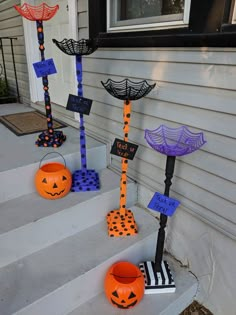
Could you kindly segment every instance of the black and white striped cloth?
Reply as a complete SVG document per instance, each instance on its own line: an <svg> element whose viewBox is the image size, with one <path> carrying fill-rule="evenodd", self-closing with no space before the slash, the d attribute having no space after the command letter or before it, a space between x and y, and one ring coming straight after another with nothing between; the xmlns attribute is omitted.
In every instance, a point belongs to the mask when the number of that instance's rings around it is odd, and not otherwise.
<svg viewBox="0 0 236 315"><path fill-rule="evenodd" d="M175 292L176 289L172 274L171 273L168 263L166 261L162 261L161 265L161 269L160 272L155 273L154 268L154 262L150 261L145 262L141 263L139 265L140 270L144 276L145 280L145 294L164 293L170 293Z"/></svg>

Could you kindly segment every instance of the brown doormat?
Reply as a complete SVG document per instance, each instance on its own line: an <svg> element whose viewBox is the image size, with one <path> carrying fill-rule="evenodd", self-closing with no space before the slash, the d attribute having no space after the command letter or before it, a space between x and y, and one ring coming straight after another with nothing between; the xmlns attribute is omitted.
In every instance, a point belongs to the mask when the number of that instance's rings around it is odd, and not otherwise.
<svg viewBox="0 0 236 315"><path fill-rule="evenodd" d="M24 136L22 135L32 134L37 132L41 132L48 129L47 126L47 120L46 115L36 111L31 111L33 112L27 112L0 116L0 122L6 126L11 131L18 136ZM67 127L65 124L55 119L53 119L53 128L55 129L60 128Z"/></svg>
<svg viewBox="0 0 236 315"><path fill-rule="evenodd" d="M197 302L198 301L193 301L193 303L186 308L180 315L213 315L213 313L211 312L202 305Z"/></svg>

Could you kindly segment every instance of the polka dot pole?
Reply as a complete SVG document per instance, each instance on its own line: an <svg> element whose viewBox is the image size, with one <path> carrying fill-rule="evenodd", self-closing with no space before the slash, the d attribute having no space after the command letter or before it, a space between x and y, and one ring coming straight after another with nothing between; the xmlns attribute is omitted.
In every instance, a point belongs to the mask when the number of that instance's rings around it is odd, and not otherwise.
<svg viewBox="0 0 236 315"><path fill-rule="evenodd" d="M43 3L38 6L32 6L26 3L25 3L20 7L14 6L17 11L25 18L32 21L36 21L37 33L40 54L41 56L41 62L45 61L45 57L44 53L45 49L44 44L44 38L43 21L51 19L56 13L60 6L57 5L53 7L48 6L47 4ZM65 142L66 138L62 131L55 131L53 127L53 121L49 91L48 82L48 76L43 76L42 81L44 93L44 98L46 114L46 120L48 129L40 134L35 144L40 147L59 147Z"/></svg>
<svg viewBox="0 0 236 315"><path fill-rule="evenodd" d="M81 164L82 174L84 174L85 175L87 168L86 147L86 139L85 134L84 119L84 115L80 113L80 146L81 160ZM83 96L82 74L82 59L80 55L77 55L76 58L76 72L78 84L78 96Z"/></svg>
<svg viewBox="0 0 236 315"><path fill-rule="evenodd" d="M120 215L123 216L125 215L126 204L127 186L127 177L128 163L128 159L122 158L121 166L122 174L121 172L120 187L120 207L119 212L120 210ZM125 101L124 104L123 113L124 125L123 129L124 135L124 141L128 141L129 126L130 122L131 112L131 102L129 101Z"/></svg>
<svg viewBox="0 0 236 315"><path fill-rule="evenodd" d="M133 215L132 211L126 208L127 186L128 159L122 157L121 162L121 167L120 190L120 206L118 210L113 210L108 213L106 219L107 217L108 235L111 237L118 237L134 235L138 233L138 228ZM114 81L109 79L106 83L102 83L106 90L113 96L120 99L124 100L123 109L123 127L124 141L128 142L129 127L130 123L131 115L131 100L135 100L147 95L150 91L155 85L149 85L146 81L142 81L137 83L133 82L128 79L125 79L119 82Z"/></svg>

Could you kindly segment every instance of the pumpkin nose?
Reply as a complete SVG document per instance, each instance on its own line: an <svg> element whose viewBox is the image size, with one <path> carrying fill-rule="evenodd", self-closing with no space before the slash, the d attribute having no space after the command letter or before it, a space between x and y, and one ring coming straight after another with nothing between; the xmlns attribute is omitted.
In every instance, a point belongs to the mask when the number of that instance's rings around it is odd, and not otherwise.
<svg viewBox="0 0 236 315"><path fill-rule="evenodd" d="M126 302L123 300L120 302L124 304Z"/></svg>
<svg viewBox="0 0 236 315"><path fill-rule="evenodd" d="M53 188L58 188L58 185L57 187L56 183L54 183Z"/></svg>

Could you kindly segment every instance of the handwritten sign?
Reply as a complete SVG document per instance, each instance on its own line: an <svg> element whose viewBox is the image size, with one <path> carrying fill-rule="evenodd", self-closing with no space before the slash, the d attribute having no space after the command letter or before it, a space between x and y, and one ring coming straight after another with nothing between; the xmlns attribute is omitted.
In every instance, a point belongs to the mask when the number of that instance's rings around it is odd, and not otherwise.
<svg viewBox="0 0 236 315"><path fill-rule="evenodd" d="M57 73L57 71L53 60L52 58L40 62L34 63L33 64L34 69L37 77L38 78L46 76Z"/></svg>
<svg viewBox="0 0 236 315"><path fill-rule="evenodd" d="M116 138L114 142L110 153L114 155L120 156L120 157L128 159L133 160L134 157L138 148L138 145L128 142L121 140Z"/></svg>
<svg viewBox="0 0 236 315"><path fill-rule="evenodd" d="M157 192L156 192L152 198L149 204L148 203L148 208L166 215L167 216L172 216L179 205L180 203L179 201L172 198L170 198Z"/></svg>
<svg viewBox="0 0 236 315"><path fill-rule="evenodd" d="M80 112L78 113L89 115L92 104L93 101L89 99L82 97L70 94L69 95L69 96L66 109L75 112Z"/></svg>

